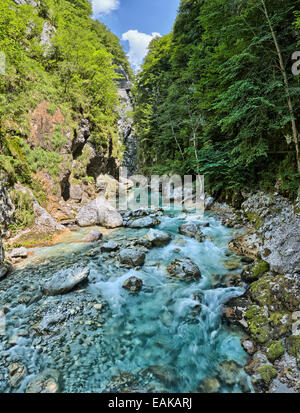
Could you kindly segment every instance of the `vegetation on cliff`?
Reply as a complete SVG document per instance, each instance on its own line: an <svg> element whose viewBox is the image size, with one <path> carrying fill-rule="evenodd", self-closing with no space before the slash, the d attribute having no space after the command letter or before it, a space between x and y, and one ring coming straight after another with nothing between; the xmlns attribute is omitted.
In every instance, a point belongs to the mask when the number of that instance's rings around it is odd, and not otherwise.
<svg viewBox="0 0 300 413"><path fill-rule="evenodd" d="M116 108L118 104L115 67L122 66L126 72L130 71L126 56L116 36L111 33L105 25L91 18L91 3L87 0L65 1L44 0L18 5L12 0L2 0L0 6L0 50L5 56L5 72L0 78L0 167L8 173L11 183L18 181L37 190L38 171L45 171L52 179L69 175L61 169L70 171L74 156L77 158L77 171L84 169L84 173L74 179L93 174L87 172L87 153L72 153L72 139L78 135L80 119L87 119L89 123L89 133L90 151L117 158L120 156L120 145L118 140ZM47 126L41 128L39 136L34 135L42 123Z"/></svg>
<svg viewBox="0 0 300 413"><path fill-rule="evenodd" d="M299 37L300 17L296 12L300 3L293 0L258 1L208 0L182 0L172 34L153 40L141 71L138 75L135 94L137 106L135 117L138 127L140 153L139 160L144 171L159 173L200 173L205 175L207 189L218 195L225 191L238 191L242 188L257 187L266 190L277 188L283 195L294 197L299 187L300 169L298 132L300 99L299 94L299 77L293 75L291 55L299 48Z"/></svg>

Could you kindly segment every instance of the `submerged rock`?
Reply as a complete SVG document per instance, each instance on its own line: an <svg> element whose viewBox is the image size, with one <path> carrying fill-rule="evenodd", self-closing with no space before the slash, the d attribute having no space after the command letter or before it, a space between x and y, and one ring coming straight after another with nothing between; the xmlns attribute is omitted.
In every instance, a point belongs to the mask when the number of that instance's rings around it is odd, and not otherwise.
<svg viewBox="0 0 300 413"><path fill-rule="evenodd" d="M122 287L132 293L136 293L140 291L142 288L143 284L142 280L136 277L131 277L125 281Z"/></svg>
<svg viewBox="0 0 300 413"><path fill-rule="evenodd" d="M200 224L192 223L185 223L179 227L179 232L184 235L195 239L200 242L203 240L203 234L200 228L201 228L201 225Z"/></svg>
<svg viewBox="0 0 300 413"><path fill-rule="evenodd" d="M125 249L120 252L120 259L121 263L129 266L132 267L142 266L144 264L145 260L145 253L137 250L129 249Z"/></svg>
<svg viewBox="0 0 300 413"><path fill-rule="evenodd" d="M119 227L123 225L123 220L121 216L117 210L113 207L111 205L103 196L99 196L99 197L92 201L88 204L80 209L76 217L76 220L79 226L84 227L88 226L99 225L103 226L107 228L114 228Z"/></svg>
<svg viewBox="0 0 300 413"><path fill-rule="evenodd" d="M163 246L168 244L171 240L171 236L167 233L162 231L151 229L150 230L146 235L145 238L150 241L152 246L157 247Z"/></svg>
<svg viewBox="0 0 300 413"><path fill-rule="evenodd" d="M136 378L133 374L129 372L123 371L116 375L113 375L109 381L105 390L105 392L113 393L114 392L120 392L125 389L135 384L137 379Z"/></svg>
<svg viewBox="0 0 300 413"><path fill-rule="evenodd" d="M42 372L34 377L28 384L26 388L26 393L59 393L61 384L60 385L61 380L61 376L58 370L52 369L47 369Z"/></svg>
<svg viewBox="0 0 300 413"><path fill-rule="evenodd" d="M188 258L184 258L182 259L176 259L171 263L168 265L167 270L171 276L180 280L186 281L195 280L199 279L201 277L201 273L198 266L190 259Z"/></svg>
<svg viewBox="0 0 300 413"><path fill-rule="evenodd" d="M18 387L18 386L24 377L26 373L26 369L25 368L22 364L18 363L14 363L8 366L8 367L10 383L11 387L16 388L14 387Z"/></svg>
<svg viewBox="0 0 300 413"><path fill-rule="evenodd" d="M220 391L221 387L220 383L217 378L211 377L207 377L201 382L200 387L200 391L203 393L217 393Z"/></svg>
<svg viewBox="0 0 300 413"><path fill-rule="evenodd" d="M47 295L55 295L64 294L70 291L83 281L87 280L90 272L90 268L81 268L77 269L75 268L68 270L63 270L55 275L51 280L45 283L41 287L42 291Z"/></svg>
<svg viewBox="0 0 300 413"><path fill-rule="evenodd" d="M177 382L178 378L176 374L175 370L167 366L159 365L154 365L150 367L146 370L153 374L156 378L165 384L170 385L174 384Z"/></svg>
<svg viewBox="0 0 300 413"><path fill-rule="evenodd" d="M236 383L240 372L240 368L238 364L233 360L229 360L231 361L225 361L220 363L216 368L217 373L220 380L224 383L228 385L232 385Z"/></svg>

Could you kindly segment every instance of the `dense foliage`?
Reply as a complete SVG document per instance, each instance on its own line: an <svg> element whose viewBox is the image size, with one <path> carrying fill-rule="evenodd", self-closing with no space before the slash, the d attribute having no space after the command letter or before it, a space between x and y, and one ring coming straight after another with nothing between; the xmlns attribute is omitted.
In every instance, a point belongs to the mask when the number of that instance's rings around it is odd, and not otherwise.
<svg viewBox="0 0 300 413"><path fill-rule="evenodd" d="M6 61L5 74L0 75L0 166L6 170L13 181L17 181L35 186L32 182L32 175L37 169L47 168L51 176L58 172L61 161L60 152L64 144L65 137L57 130L54 136L52 152L39 148L33 149L29 147L27 138L30 132L29 114L43 99L50 103L47 111L54 113L59 106L71 130L75 130L81 117L89 119L92 131L91 141L95 147L106 149L111 139L117 146L118 142L116 123L117 89L115 83L116 74L114 68L121 65L129 72L129 67L126 57L117 37L110 32L105 25L91 18L91 3L87 0L40 0L37 5L25 4L17 5L11 0L0 0L0 51L5 54Z"/></svg>
<svg viewBox="0 0 300 413"><path fill-rule="evenodd" d="M182 0L172 34L152 40L148 55L137 78L135 94L136 102L135 117L140 138L139 147L139 161L143 170L149 173L200 173L205 175L207 189L219 195L259 186L266 190L276 188L279 192L292 197L296 195L299 185L299 158L297 164L298 133L300 108L299 77L292 75L292 53L299 49L299 36L300 18L298 13L300 1L289 0Z"/></svg>

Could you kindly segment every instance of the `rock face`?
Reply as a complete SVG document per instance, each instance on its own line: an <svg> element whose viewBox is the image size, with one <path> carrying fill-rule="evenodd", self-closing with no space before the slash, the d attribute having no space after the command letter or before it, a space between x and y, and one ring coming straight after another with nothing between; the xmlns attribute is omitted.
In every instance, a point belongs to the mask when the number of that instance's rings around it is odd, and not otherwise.
<svg viewBox="0 0 300 413"><path fill-rule="evenodd" d="M141 251L130 249L125 249L120 252L120 262L130 267L136 267L141 266L144 264L145 260L145 253Z"/></svg>
<svg viewBox="0 0 300 413"><path fill-rule="evenodd" d="M4 232L6 231L11 220L15 209L11 201L9 194L8 178L6 174L2 171L0 171L0 226L3 230Z"/></svg>
<svg viewBox="0 0 300 413"><path fill-rule="evenodd" d="M65 229L64 226L56 222L50 214L43 208L39 204L34 195L30 189L22 186L23 185L16 184L14 188L16 192L17 191L28 194L32 200L33 204L33 210L35 215L34 230L39 233L54 233L58 231L62 231Z"/></svg>
<svg viewBox="0 0 300 413"><path fill-rule="evenodd" d="M192 260L188 258L183 258L185 259L175 259L172 263L168 265L167 270L168 272L171 276L180 280L187 281L196 280L200 278L201 277L201 273L198 267Z"/></svg>
<svg viewBox="0 0 300 413"><path fill-rule="evenodd" d="M244 213L253 224L260 238L259 251L264 261L268 263L273 271L280 273L300 273L300 215L298 210L289 201L277 194L270 195L262 193L257 193L250 196L242 205L242 209Z"/></svg>
<svg viewBox="0 0 300 413"><path fill-rule="evenodd" d="M125 281L122 287L132 293L138 293L142 288L143 284L142 280L136 277L131 277Z"/></svg>
<svg viewBox="0 0 300 413"><path fill-rule="evenodd" d="M1 236L1 228L0 231L0 280L6 276L9 272L11 268L11 264L9 263L5 263L5 254Z"/></svg>
<svg viewBox="0 0 300 413"><path fill-rule="evenodd" d="M160 247L168 244L171 240L171 236L167 233L162 231L151 229L150 230L146 235L145 238L150 241L152 246L155 247Z"/></svg>
<svg viewBox="0 0 300 413"><path fill-rule="evenodd" d="M200 242L203 240L203 234L200 228L201 227L200 224L191 223L187 223L182 225L179 227L179 232L184 235L189 237L194 238Z"/></svg>
<svg viewBox="0 0 300 413"><path fill-rule="evenodd" d="M128 177L134 174L136 170L137 152L137 137L134 130L133 119L127 114L133 111L133 105L132 105L130 89L131 89L131 83L129 80L128 76L122 67L115 70L120 77L118 80L118 92L121 105L118 110L119 114L119 119L118 124L119 134L121 138L126 149L123 158L123 164L122 166L127 168Z"/></svg>
<svg viewBox="0 0 300 413"><path fill-rule="evenodd" d="M63 270L55 275L51 280L41 285L41 289L46 295L50 295L52 296L57 295L64 294L72 290L79 284L87 280L90 272L89 268L76 268L69 270Z"/></svg>
<svg viewBox="0 0 300 413"><path fill-rule="evenodd" d="M28 384L26 389L26 393L60 393L60 385L61 377L59 371L52 369L46 369L41 373L34 377Z"/></svg>
<svg viewBox="0 0 300 413"><path fill-rule="evenodd" d="M120 214L111 205L103 196L99 196L99 197L87 204L86 206L82 207L77 215L76 220L79 226L84 227L88 226L99 225L103 226L107 228L114 228L119 227L123 225L123 220Z"/></svg>

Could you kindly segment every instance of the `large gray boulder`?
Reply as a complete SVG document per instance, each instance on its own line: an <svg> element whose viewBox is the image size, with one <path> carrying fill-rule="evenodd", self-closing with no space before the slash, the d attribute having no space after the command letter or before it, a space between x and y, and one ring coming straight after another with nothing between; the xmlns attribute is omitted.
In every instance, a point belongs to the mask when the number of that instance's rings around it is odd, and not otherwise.
<svg viewBox="0 0 300 413"><path fill-rule="evenodd" d="M21 248L16 248L10 253L10 257L13 258L27 258L28 254L27 249L24 247L19 247Z"/></svg>
<svg viewBox="0 0 300 413"><path fill-rule="evenodd" d="M50 280L41 285L42 292L48 295L53 296L57 295L64 294L72 290L79 284L87 280L90 272L90 268L73 268L75 269L63 270L58 273Z"/></svg>
<svg viewBox="0 0 300 413"><path fill-rule="evenodd" d="M202 225L190 222L184 224L179 227L179 232L184 235L189 237L194 238L200 242L203 240L203 234L201 230L201 226Z"/></svg>
<svg viewBox="0 0 300 413"><path fill-rule="evenodd" d="M100 225L107 228L114 228L119 227L123 225L123 221L122 217L119 213L103 196L99 196L99 197L89 203L85 206L80 209L77 215L76 220L79 226L84 227L92 226L96 225Z"/></svg>
<svg viewBox="0 0 300 413"><path fill-rule="evenodd" d="M148 228L153 227L159 224L160 224L160 222L157 218L149 216L147 216L145 217L139 218L131 220L129 220L126 224L127 227L132 228L137 228L135 229L144 228Z"/></svg>
<svg viewBox="0 0 300 413"><path fill-rule="evenodd" d="M171 241L171 237L168 233L161 231L153 229L149 229L151 230L146 234L145 238L150 241L152 246L156 247L160 247L166 245Z"/></svg>
<svg viewBox="0 0 300 413"><path fill-rule="evenodd" d="M200 278L201 277L201 273L198 267L191 259L187 258L182 258L184 259L176 259L168 265L167 270L170 275L175 278L180 280L187 281L196 280Z"/></svg>
<svg viewBox="0 0 300 413"><path fill-rule="evenodd" d="M145 260L145 253L141 251L132 249L125 249L120 252L120 262L130 267L134 267L141 266L144 264Z"/></svg>

